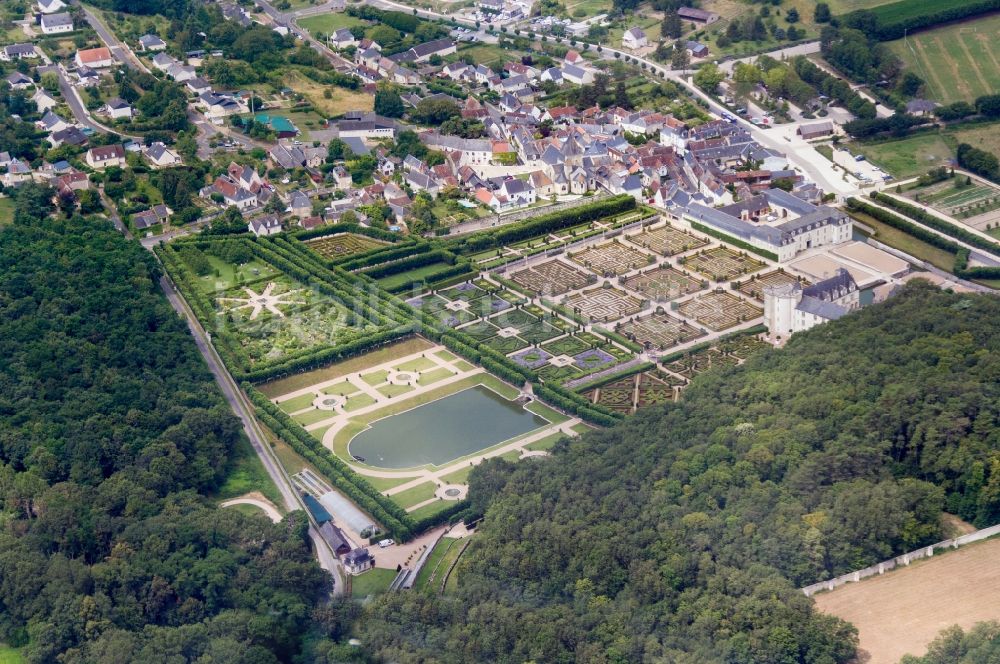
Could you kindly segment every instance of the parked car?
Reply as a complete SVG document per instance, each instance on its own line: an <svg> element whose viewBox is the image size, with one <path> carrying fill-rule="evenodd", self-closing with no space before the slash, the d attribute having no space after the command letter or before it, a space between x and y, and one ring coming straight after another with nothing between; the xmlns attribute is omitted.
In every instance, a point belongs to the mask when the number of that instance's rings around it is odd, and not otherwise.
<svg viewBox="0 0 1000 664"><path fill-rule="evenodd" d="M395 544L394 539L384 539L378 542L378 546L381 548L386 548Z"/></svg>

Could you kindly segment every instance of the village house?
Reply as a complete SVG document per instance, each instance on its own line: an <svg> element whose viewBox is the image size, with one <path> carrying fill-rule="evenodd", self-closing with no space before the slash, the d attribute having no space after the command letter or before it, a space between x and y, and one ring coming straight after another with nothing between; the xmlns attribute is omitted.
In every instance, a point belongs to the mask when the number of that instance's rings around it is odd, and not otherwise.
<svg viewBox="0 0 1000 664"><path fill-rule="evenodd" d="M126 166L126 154L123 146L119 144L93 147L86 153L85 162L92 168L100 170L111 166L122 167Z"/></svg>
<svg viewBox="0 0 1000 664"><path fill-rule="evenodd" d="M0 53L0 60L7 61L11 61L27 59L35 59L39 57L34 45L30 43L21 43L4 46Z"/></svg>
<svg viewBox="0 0 1000 664"><path fill-rule="evenodd" d="M33 86L34 82L31 78L20 72L15 71L8 75L5 80L13 90L25 90Z"/></svg>
<svg viewBox="0 0 1000 664"><path fill-rule="evenodd" d="M105 46L98 48L90 48L77 51L76 55L73 59L77 67L89 67L92 69L102 69L106 67L110 67L115 64L115 60L111 55L111 51Z"/></svg>
<svg viewBox="0 0 1000 664"><path fill-rule="evenodd" d="M640 28L636 27L632 27L624 33L622 40L623 47L630 49L637 49L646 47L648 43L647 37L644 31Z"/></svg>
<svg viewBox="0 0 1000 664"><path fill-rule="evenodd" d="M282 228L280 219L275 215L266 215L252 220L248 223L248 229L258 237L275 235L281 232Z"/></svg>
<svg viewBox="0 0 1000 664"><path fill-rule="evenodd" d="M244 188L229 176L221 176L216 178L212 185L201 190L200 195L207 198L214 194L222 195L224 206L234 206L241 210L251 209L258 205L258 198L255 193Z"/></svg>
<svg viewBox="0 0 1000 664"><path fill-rule="evenodd" d="M72 32L74 28L73 20L70 14L66 13L56 13L54 14L43 14L40 19L40 26L43 33L48 35Z"/></svg>
<svg viewBox="0 0 1000 664"><path fill-rule="evenodd" d="M39 12L42 14L53 14L61 11L68 6L61 0L37 0L36 4Z"/></svg>
<svg viewBox="0 0 1000 664"><path fill-rule="evenodd" d="M151 34L147 34L142 36L137 40L138 46L141 51L150 52L162 51L166 49L166 44L159 36Z"/></svg>
<svg viewBox="0 0 1000 664"><path fill-rule="evenodd" d="M677 10L678 15L682 20L709 25L716 22L720 19L720 15L710 11L689 7L682 7Z"/></svg>
<svg viewBox="0 0 1000 664"><path fill-rule="evenodd" d="M143 155L155 168L165 168L175 166L182 164L182 160L178 154L161 142L155 142L144 150Z"/></svg>
<svg viewBox="0 0 1000 664"><path fill-rule="evenodd" d="M59 105L56 99L41 87L38 87L32 98L32 99L36 106L39 113L44 113Z"/></svg>
<svg viewBox="0 0 1000 664"><path fill-rule="evenodd" d="M290 193L288 197L288 206L285 210L292 215L301 219L309 216L312 211L312 202L306 193L297 190Z"/></svg>
<svg viewBox="0 0 1000 664"><path fill-rule="evenodd" d="M121 98L115 97L107 101L102 110L107 115L113 120L122 119L131 119L133 116L133 108Z"/></svg>
<svg viewBox="0 0 1000 664"><path fill-rule="evenodd" d="M375 567L375 559L371 555L367 549L359 548L351 551L344 555L343 560L344 566L347 572L352 575L358 575Z"/></svg>

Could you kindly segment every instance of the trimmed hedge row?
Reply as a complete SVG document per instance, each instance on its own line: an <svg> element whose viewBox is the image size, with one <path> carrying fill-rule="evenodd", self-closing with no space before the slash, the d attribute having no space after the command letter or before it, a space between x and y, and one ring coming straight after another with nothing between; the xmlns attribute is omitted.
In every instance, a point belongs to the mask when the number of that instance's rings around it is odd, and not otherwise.
<svg viewBox="0 0 1000 664"><path fill-rule="evenodd" d="M636 353L642 353L644 349L641 345L614 331L598 326L593 326L593 331L623 346Z"/></svg>
<svg viewBox="0 0 1000 664"><path fill-rule="evenodd" d="M394 535L405 541L413 537L413 523L403 508L384 496L362 477L351 469L340 459L309 434L305 430L249 383L243 383L242 387L257 410L257 415L272 431L293 448L295 452L317 467L333 485L357 503Z"/></svg>
<svg viewBox="0 0 1000 664"><path fill-rule="evenodd" d="M579 417L585 421L604 426L612 426L620 420L621 416L613 415L591 403L579 395L557 387L539 383L533 383L533 390L539 398Z"/></svg>
<svg viewBox="0 0 1000 664"><path fill-rule="evenodd" d="M376 250L335 263L346 271L362 270L431 251L433 247L430 243L422 242L403 242L396 245Z"/></svg>
<svg viewBox="0 0 1000 664"><path fill-rule="evenodd" d="M656 364L652 362L646 362L639 365L617 372L603 376L590 382L585 382L576 386L575 390L580 390L593 389L641 372L647 371L656 367Z"/></svg>
<svg viewBox="0 0 1000 664"><path fill-rule="evenodd" d="M476 276L476 272L472 270L469 263L461 261L449 268L441 271L431 276L431 281L428 281L426 277L415 277L404 282L393 286L390 288L382 287L392 293L400 293L410 289L416 286L424 286L430 288L434 288L441 282L449 282L457 279L459 282L464 281L471 277ZM459 279L462 275L466 278Z"/></svg>
<svg viewBox="0 0 1000 664"><path fill-rule="evenodd" d="M754 336L767 331L767 326L763 324L759 324L745 330L741 330L721 336L714 340L700 343L686 349L675 352L659 358L660 364L666 364L690 355L712 347L727 340L744 336Z"/></svg>
<svg viewBox="0 0 1000 664"><path fill-rule="evenodd" d="M430 251L419 253L397 260L366 269L362 269L360 273L373 279L378 279L434 263L441 262L452 264L456 263L456 256L450 252L440 249L435 249Z"/></svg>
<svg viewBox="0 0 1000 664"><path fill-rule="evenodd" d="M903 38L907 33L949 22L982 14L1000 9L1000 0L952 0L948 2L930 3L925 0L901 0L901 1L867 10L857 10L842 17L848 27L860 29L870 37L879 41L890 41Z"/></svg>
<svg viewBox="0 0 1000 664"><path fill-rule="evenodd" d="M874 200L901 213L905 216L927 226L995 255L1000 257L1000 244L987 239L929 213L920 208L900 201L890 196L874 190L870 196Z"/></svg>
<svg viewBox="0 0 1000 664"><path fill-rule="evenodd" d="M592 221L635 209L638 205L632 196L623 194L587 204L529 219L518 223L454 240L449 246L458 253L471 253L505 245L572 226Z"/></svg>
<svg viewBox="0 0 1000 664"><path fill-rule="evenodd" d="M885 209L876 207L855 198L848 198L847 203L849 209L862 212L882 222L927 243L955 255L955 260L952 271L957 277L971 279L995 279L1000 278L1000 267L968 267L970 250L951 241Z"/></svg>
<svg viewBox="0 0 1000 664"><path fill-rule="evenodd" d="M751 252L773 261L778 261L778 257L776 253L761 249L743 241L704 225L689 220L693 229L698 230L711 236L743 249Z"/></svg>
<svg viewBox="0 0 1000 664"><path fill-rule="evenodd" d="M397 233L351 223L338 223L331 225L318 227L313 229L295 231L288 234L296 240L304 241L341 233L350 233L369 236L377 239L397 243L402 237Z"/></svg>

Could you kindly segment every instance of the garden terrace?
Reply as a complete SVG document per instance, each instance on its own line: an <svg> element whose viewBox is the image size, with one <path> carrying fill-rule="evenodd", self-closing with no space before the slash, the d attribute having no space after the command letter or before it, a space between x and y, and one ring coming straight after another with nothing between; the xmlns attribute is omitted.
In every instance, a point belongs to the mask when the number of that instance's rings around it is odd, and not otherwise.
<svg viewBox="0 0 1000 664"><path fill-rule="evenodd" d="M509 277L517 283L539 294L544 295L548 294L557 295L582 288L596 281L594 277L557 259L553 259L513 273Z"/></svg>
<svg viewBox="0 0 1000 664"><path fill-rule="evenodd" d="M683 320L674 317L662 311L662 309L648 315L631 320L616 326L616 332L638 343L648 350L663 350L668 349L676 345L686 343L704 335L704 333Z"/></svg>
<svg viewBox="0 0 1000 664"><path fill-rule="evenodd" d="M597 287L586 291L582 291L565 299L564 305L572 310L575 314L588 320L606 322L617 320L638 313L644 308L645 304L642 300L621 290L610 287Z"/></svg>
<svg viewBox="0 0 1000 664"><path fill-rule="evenodd" d="M622 281L622 285L633 291L641 294L649 300L657 302L666 302L698 291L707 286L702 279L691 276L666 264L629 276Z"/></svg>
<svg viewBox="0 0 1000 664"><path fill-rule="evenodd" d="M692 255L684 257L678 261L714 281L728 281L733 280L741 276L755 272L766 266L764 262L751 258L747 255L722 246L709 249L704 249Z"/></svg>
<svg viewBox="0 0 1000 664"><path fill-rule="evenodd" d="M612 276L621 275L646 266L655 260L652 256L616 240L604 244L588 247L578 252L569 254L569 258L599 275L606 276Z"/></svg>
<svg viewBox="0 0 1000 664"><path fill-rule="evenodd" d="M751 277L747 280L738 283L738 290L745 295L759 301L763 301L763 290L767 287L798 283L804 286L809 285L808 281L804 279L788 273L781 269Z"/></svg>
<svg viewBox="0 0 1000 664"><path fill-rule="evenodd" d="M716 331L727 329L738 325L743 322L757 318L763 315L763 310L737 296L725 291L716 291L700 295L679 304L678 311L687 318L695 320L702 325Z"/></svg>
<svg viewBox="0 0 1000 664"><path fill-rule="evenodd" d="M266 240L239 238L200 239L160 247L161 259L215 344L230 370L240 379L262 380L309 368L377 346L405 334L407 322L402 310L382 293L375 291L377 303L357 296L359 281L348 273L328 271L310 252L299 253L297 246L280 237Z"/></svg>
<svg viewBox="0 0 1000 664"><path fill-rule="evenodd" d="M669 223L659 227L649 227L639 233L626 236L628 241L664 256L673 256L691 250L700 248L708 244L708 241L686 231L673 228Z"/></svg>

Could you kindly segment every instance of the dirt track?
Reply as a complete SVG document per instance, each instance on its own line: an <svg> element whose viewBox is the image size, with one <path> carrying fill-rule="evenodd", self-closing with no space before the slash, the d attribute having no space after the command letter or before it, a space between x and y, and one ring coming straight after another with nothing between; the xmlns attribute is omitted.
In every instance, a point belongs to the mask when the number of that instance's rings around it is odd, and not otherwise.
<svg viewBox="0 0 1000 664"><path fill-rule="evenodd" d="M1000 538L973 544L914 563L910 566L856 583L849 583L831 592L821 593L814 597L820 610L840 617L854 624L859 629L860 649L868 653L870 658L861 657L860 661L869 664L895 664L905 654L924 654L929 643L946 627L956 624L966 629L980 621L1000 619Z"/></svg>

